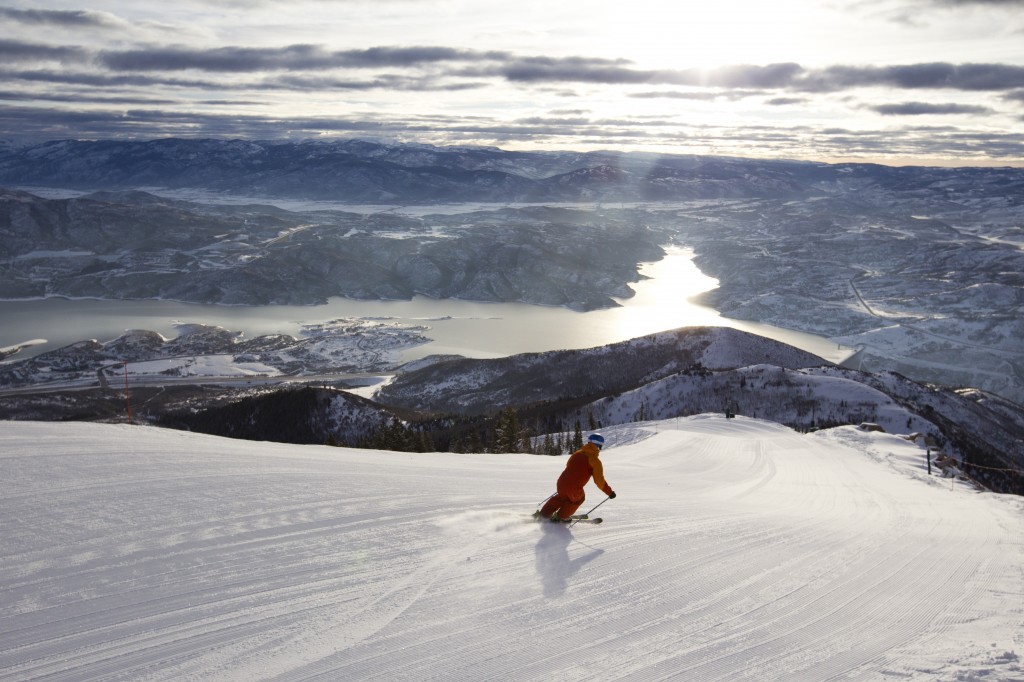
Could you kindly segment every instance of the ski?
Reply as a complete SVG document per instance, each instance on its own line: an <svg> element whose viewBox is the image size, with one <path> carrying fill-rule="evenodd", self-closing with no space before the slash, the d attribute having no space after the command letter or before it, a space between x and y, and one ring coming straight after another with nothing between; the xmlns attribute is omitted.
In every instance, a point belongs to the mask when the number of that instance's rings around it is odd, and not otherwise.
<svg viewBox="0 0 1024 682"><path fill-rule="evenodd" d="M572 524L577 522L584 523L591 523L598 524L603 522L603 519L599 517L595 518L591 518L586 515L574 515L566 519L559 519L556 523ZM532 516L530 520L538 522L553 522L549 518L538 516Z"/></svg>

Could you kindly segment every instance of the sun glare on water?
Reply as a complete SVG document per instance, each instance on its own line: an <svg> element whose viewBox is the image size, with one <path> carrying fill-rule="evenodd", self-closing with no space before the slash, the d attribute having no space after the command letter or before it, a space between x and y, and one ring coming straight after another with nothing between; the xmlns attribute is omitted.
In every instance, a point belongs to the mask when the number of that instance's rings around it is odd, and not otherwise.
<svg viewBox="0 0 1024 682"><path fill-rule="evenodd" d="M693 251L679 248L668 248L664 259L658 262L645 264L640 268L640 274L648 278L630 286L636 293L632 298L619 300L625 307L616 309L609 319L616 328L615 336L626 339L683 326L708 325L721 324L719 315L715 310L694 304L689 300L695 296L718 286L717 280L702 273L692 261Z"/></svg>

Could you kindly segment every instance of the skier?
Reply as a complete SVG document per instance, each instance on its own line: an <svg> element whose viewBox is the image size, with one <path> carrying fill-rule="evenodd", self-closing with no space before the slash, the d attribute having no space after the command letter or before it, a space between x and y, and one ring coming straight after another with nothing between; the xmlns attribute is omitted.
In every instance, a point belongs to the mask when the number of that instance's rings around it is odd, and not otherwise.
<svg viewBox="0 0 1024 682"><path fill-rule="evenodd" d="M592 477L596 486L608 495L613 500L617 495L604 479L602 463L599 458L599 453L604 444L604 437L596 432L588 437L588 441L584 446L569 457L565 469L557 481L557 490L533 516L547 518L554 522L567 521L585 500L584 487Z"/></svg>

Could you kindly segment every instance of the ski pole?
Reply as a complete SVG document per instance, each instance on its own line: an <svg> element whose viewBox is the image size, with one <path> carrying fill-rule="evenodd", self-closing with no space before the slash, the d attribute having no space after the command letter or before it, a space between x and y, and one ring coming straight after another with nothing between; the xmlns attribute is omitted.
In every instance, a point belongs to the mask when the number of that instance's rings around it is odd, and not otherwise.
<svg viewBox="0 0 1024 682"><path fill-rule="evenodd" d="M599 507L606 502L612 497L608 496L583 515L585 517L589 517L590 514ZM569 528L570 528L580 521L578 519L571 524L570 523Z"/></svg>
<svg viewBox="0 0 1024 682"><path fill-rule="evenodd" d="M553 493L539 503L537 505L538 510L548 501L556 495L558 493Z"/></svg>

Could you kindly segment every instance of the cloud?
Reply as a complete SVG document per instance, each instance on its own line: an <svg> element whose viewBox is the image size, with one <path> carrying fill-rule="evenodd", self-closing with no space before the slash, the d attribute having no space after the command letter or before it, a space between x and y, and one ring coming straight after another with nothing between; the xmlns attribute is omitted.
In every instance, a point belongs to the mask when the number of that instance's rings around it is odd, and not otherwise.
<svg viewBox="0 0 1024 682"><path fill-rule="evenodd" d="M990 107L951 103L941 104L921 102L906 102L906 103L869 106L866 108L882 115L889 116L945 115L958 115L962 114L985 115L995 113Z"/></svg>
<svg viewBox="0 0 1024 682"><path fill-rule="evenodd" d="M698 69L674 70L645 70L632 68L627 60L615 60L579 57L560 58L542 57L514 58L492 71L510 81L530 83L547 82L576 82L606 84L618 84L677 85L730 88L774 88L785 87L801 72L801 66L792 63L770 64L765 66L751 65L726 66L708 70Z"/></svg>
<svg viewBox="0 0 1024 682"><path fill-rule="evenodd" d="M480 115L421 114L361 116L281 117L270 115L184 111L170 112L149 108L107 111L18 106L6 106L0 101L0 136L14 129L20 132L14 137L39 139L84 138L149 138L173 136L208 137L245 137L257 139L299 139L329 135L371 136L375 138L412 139L437 144L497 144L512 141L543 145L587 144L592 146L649 144L652 140L682 149L711 149L718 153L746 156L754 149L759 155L780 158L824 158L935 157L968 159L979 156L981 149L988 159L1018 159L1024 157L1024 133L977 131L956 126L888 128L877 130L834 127L767 125L730 126L690 125L661 120L649 122L626 120L593 120L580 124L573 117L524 119L508 122Z"/></svg>
<svg viewBox="0 0 1024 682"><path fill-rule="evenodd" d="M850 107L886 117L936 115L961 123L955 116L993 117L1000 106L1008 117L1016 114L1024 97L1024 67L1012 64L931 62L872 66L841 64L815 69L793 62L733 65L710 69L651 69L622 58L537 55L433 45L398 45L338 50L319 44L297 43L274 47L196 47L155 43L100 49L8 39L0 42L0 137L138 137L185 136L287 138L351 134L411 136L435 143L493 144L507 142L570 146L602 140L695 148L705 144L721 153L741 154L756 148L758 153L805 156L887 154L886 140L893 145L892 156L935 153L977 155L983 134L959 129L926 133L919 130L867 132L779 125L786 107L799 107L813 119L821 115L813 105L827 95L834 114L837 94L867 89L878 100L898 103ZM700 128L680 119L626 118L649 107L638 100L659 99L714 103L714 114L730 111L728 100L755 99L744 113L771 119L768 126ZM418 113L402 113L404 92L465 92L490 88L476 110L463 105L472 99L416 98ZM534 107L518 110L507 102L523 99L523 92L547 110L557 93L591 97L599 89L599 97L539 115ZM994 143L994 154L1023 157L1024 142L1019 135ZM634 108L606 117L600 101L615 99ZM90 18L66 13L52 19L87 22ZM974 93L998 93L982 103ZM710 105L691 107L702 117ZM943 103L944 98L968 103Z"/></svg>
<svg viewBox="0 0 1024 682"><path fill-rule="evenodd" d="M472 90L488 87L486 83L472 82L444 82L432 77L406 77L394 75L387 75L368 80L347 79L325 76L286 75L264 80L248 87L259 90L276 90L317 91L374 90L381 89L394 91L423 92L450 92Z"/></svg>
<svg viewBox="0 0 1024 682"><path fill-rule="evenodd" d="M628 67L628 60L616 59L576 57L555 58L539 56L541 57L522 57L511 59L486 71L488 75L499 76L512 82L527 83L571 82L616 84L657 82L656 71L637 70Z"/></svg>
<svg viewBox="0 0 1024 682"><path fill-rule="evenodd" d="M957 64L942 62L878 66L835 65L814 70L789 61L764 65L740 64L708 69L641 69L624 59L585 57L520 56L504 51L482 51L439 46L388 46L336 51L314 44L294 44L281 47L241 47L195 48L183 46L144 46L131 49L93 51L77 46L58 46L12 40L0 40L0 62L43 60L92 64L115 73L169 73L194 70L207 73L264 75L288 71L297 77L293 82L280 81L284 87L293 88L304 78L313 85L315 73L331 71L416 70L447 83L428 87L459 90L454 81L476 81L460 89L479 88L484 80L499 80L525 86L564 84L676 86L725 92L758 91L823 93L871 87L973 91L998 91L1024 88L1024 66L994 63ZM411 75L389 73L370 78L336 78L334 87L345 89L388 87L389 81L400 89L409 87ZM696 99L700 97L686 92L647 91L630 96ZM428 89L420 82L415 89Z"/></svg>
<svg viewBox="0 0 1024 682"><path fill-rule="evenodd" d="M765 66L747 65L726 66L706 71L699 71L695 72L706 84L730 89L739 88L770 89L786 88L805 70L796 63L778 63Z"/></svg>
<svg viewBox="0 0 1024 682"><path fill-rule="evenodd" d="M627 94L628 98L643 99L672 99L703 102L712 102L722 100L735 101L762 94L762 91L741 89L728 90L724 89L717 89L713 90L690 90L686 91L670 90L636 92Z"/></svg>
<svg viewBox="0 0 1024 682"><path fill-rule="evenodd" d="M778 97L767 100L765 103L771 106L787 106L807 103L809 100L805 98L791 97Z"/></svg>
<svg viewBox="0 0 1024 682"><path fill-rule="evenodd" d="M253 9L263 7L269 7L276 8L280 7L280 0L186 0L189 4L203 6L207 6L216 10L221 10L227 7L233 7L247 9ZM357 5L374 6L382 3L391 4L425 5L427 0L306 0L310 4L319 4L327 6L336 5Z"/></svg>
<svg viewBox="0 0 1024 682"><path fill-rule="evenodd" d="M83 99L82 92L56 93L29 93L21 91L6 91L0 90L0 100L7 100L24 101L28 100L62 102L80 104ZM152 106L182 104L181 100L155 98L140 96L92 96L87 97L91 104L142 105Z"/></svg>
<svg viewBox="0 0 1024 682"><path fill-rule="evenodd" d="M670 91L649 91L628 94L630 98L647 99L656 99L661 98L687 100L702 101L713 101L719 97L719 93L715 92Z"/></svg>
<svg viewBox="0 0 1024 682"><path fill-rule="evenodd" d="M167 86L203 90L225 90L240 89L241 86L204 80L191 80L156 77L134 74L113 74L75 71L35 70L0 70L0 82L5 80L85 86L104 88L145 87Z"/></svg>
<svg viewBox="0 0 1024 682"><path fill-rule="evenodd" d="M433 46L391 47L381 46L358 50L330 51L319 45L298 44L274 48L226 47L203 49L175 46L154 46L125 50L107 50L99 53L98 60L104 67L116 71L165 71L198 70L212 72L255 73L277 71L317 71L337 69L412 68L445 64L457 64L446 72L448 77L501 78L511 82L534 84L548 83L663 84L726 87L775 88L784 86L801 72L798 64L743 65L723 67L709 71L697 70L647 70L633 68L628 60L584 57L517 56L505 51L482 51Z"/></svg>
<svg viewBox="0 0 1024 682"><path fill-rule="evenodd" d="M107 68L118 71L163 71L198 70L214 72L252 72L311 70L315 71L343 68L364 69L390 67L413 67L435 63L491 60L508 58L509 54L501 52L483 52L445 47L377 47L357 50L331 51L319 45L297 44L276 48L253 48L232 46L208 49L157 46L126 50L109 50L99 53L99 61Z"/></svg>
<svg viewBox="0 0 1024 682"><path fill-rule="evenodd" d="M736 65L704 70L639 70L620 63L608 64L605 60L533 58L517 60L498 69L498 73L513 82L581 82L611 84L645 84L682 85L705 88L772 90L787 90L809 92L828 92L869 87L885 87L903 89L944 89L968 91L994 91L1024 87L1024 67L1005 64L969 64L929 63L872 67L838 65L820 69L807 69L795 63L781 63L765 65ZM637 95L643 97L690 97L685 93L664 93L650 92Z"/></svg>
<svg viewBox="0 0 1024 682"><path fill-rule="evenodd" d="M930 20L960 10L967 12L977 9L994 10L1004 9L1012 12L1024 8L1024 0L901 0L891 9L884 0L865 0L852 5L853 10L866 7L872 10L881 5L881 16L891 22L917 28L926 27Z"/></svg>
<svg viewBox="0 0 1024 682"><path fill-rule="evenodd" d="M589 118L581 117L529 117L518 119L515 123L526 125L556 125L575 126L588 125L592 122Z"/></svg>
<svg viewBox="0 0 1024 682"><path fill-rule="evenodd" d="M200 50L180 47L157 47L129 50L100 52L98 57L101 64L112 71L169 71L194 70L228 72L256 72L272 70L323 69L331 56L321 47L309 45L292 45L284 48L253 48L229 47Z"/></svg>
<svg viewBox="0 0 1024 682"><path fill-rule="evenodd" d="M479 51L440 47L420 46L422 47L377 47L360 50L351 50L334 53L341 66L360 68L410 66L417 66L426 63L476 61L509 59L511 54L503 51Z"/></svg>
<svg viewBox="0 0 1024 682"><path fill-rule="evenodd" d="M30 43L14 40L0 39L0 63L28 61L56 61L60 62L88 60L91 56L89 51L79 47L71 46L54 46L37 43Z"/></svg>
<svg viewBox="0 0 1024 682"><path fill-rule="evenodd" d="M5 19L23 24L56 26L68 28L109 28L122 29L128 25L126 21L108 13L89 10L23 10L7 8L0 8L0 19Z"/></svg>
<svg viewBox="0 0 1024 682"><path fill-rule="evenodd" d="M855 88L884 86L902 89L946 89L968 91L994 91L1024 87L1024 67L1004 64L971 64L923 63L919 64L872 67L834 66L819 70L805 72L791 84L796 89L811 92L828 92Z"/></svg>
<svg viewBox="0 0 1024 682"><path fill-rule="evenodd" d="M41 69L16 70L0 68L0 82L13 81L88 86L99 88L164 87L221 92L246 91L319 92L388 90L398 92L449 92L473 90L488 87L487 82L454 82L441 80L431 75L385 75L375 78L346 78L309 72L276 75L248 81L217 79L213 76L206 78L183 78L166 75L160 72L132 73L86 72L82 71Z"/></svg>
<svg viewBox="0 0 1024 682"><path fill-rule="evenodd" d="M1024 0L931 0L932 4L939 6L958 7L972 6L979 5L986 6L1005 7L1009 8L1020 7L1024 8Z"/></svg>

